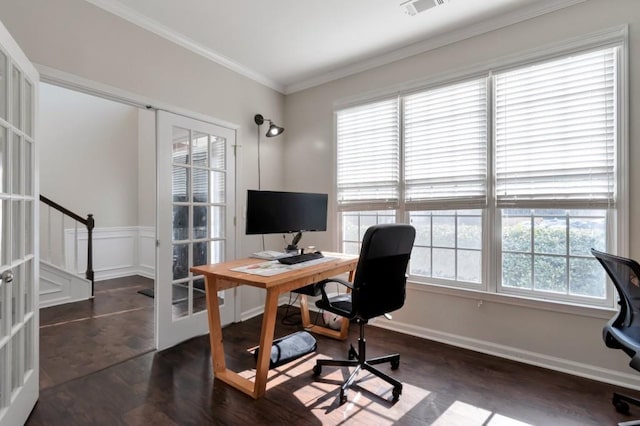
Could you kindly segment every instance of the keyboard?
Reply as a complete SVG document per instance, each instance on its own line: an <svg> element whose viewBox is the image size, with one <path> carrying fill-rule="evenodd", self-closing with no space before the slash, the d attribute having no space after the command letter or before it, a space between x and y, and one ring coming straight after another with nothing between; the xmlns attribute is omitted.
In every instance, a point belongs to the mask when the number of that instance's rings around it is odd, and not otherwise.
<svg viewBox="0 0 640 426"><path fill-rule="evenodd" d="M300 254L278 259L279 263L287 265L292 265L321 258L325 257L321 252L310 252L308 253Z"/></svg>

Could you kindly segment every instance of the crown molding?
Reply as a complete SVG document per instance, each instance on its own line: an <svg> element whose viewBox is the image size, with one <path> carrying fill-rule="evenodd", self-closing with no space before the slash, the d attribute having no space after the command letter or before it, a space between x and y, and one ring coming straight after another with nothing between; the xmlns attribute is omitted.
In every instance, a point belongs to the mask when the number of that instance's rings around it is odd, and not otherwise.
<svg viewBox="0 0 640 426"><path fill-rule="evenodd" d="M265 76L207 48L186 36L150 19L115 0L84 0L89 3L176 44L218 64L228 69L286 95L324 84L332 81L362 72L451 44L514 24L587 1L588 0L548 0L538 1L527 7L496 18L486 20L459 30L448 32L367 60L357 62L317 76L288 85L283 85Z"/></svg>
<svg viewBox="0 0 640 426"><path fill-rule="evenodd" d="M509 13L505 15L484 21L459 30L448 32L440 36L436 36L370 59L355 63L321 75L296 83L284 86L284 94L290 94L310 88L394 62L486 33L549 13L587 1L588 0L547 0L545 1L538 1L526 8Z"/></svg>
<svg viewBox="0 0 640 426"><path fill-rule="evenodd" d="M95 6L121 18L135 25L151 32L184 48L190 51L214 62L228 69L279 92L284 94L284 86L263 75L240 64L224 56L217 53L182 34L163 25L156 21L152 20L115 0L84 0Z"/></svg>

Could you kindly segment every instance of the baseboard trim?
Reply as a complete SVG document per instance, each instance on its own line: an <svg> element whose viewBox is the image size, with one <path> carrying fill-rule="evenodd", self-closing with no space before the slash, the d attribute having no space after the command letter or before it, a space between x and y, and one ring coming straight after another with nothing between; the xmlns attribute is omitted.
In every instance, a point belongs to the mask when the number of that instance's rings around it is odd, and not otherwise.
<svg viewBox="0 0 640 426"><path fill-rule="evenodd" d="M499 344L442 332L396 321L383 321L379 319L369 323L377 327L410 335L490 355L536 366L614 385L636 390L640 390L640 378L613 370L597 367L587 364L570 361L563 359Z"/></svg>
<svg viewBox="0 0 640 426"><path fill-rule="evenodd" d="M151 271L140 269L134 274L136 275L153 280L155 280L155 271Z"/></svg>
<svg viewBox="0 0 640 426"><path fill-rule="evenodd" d="M263 314L264 310L263 306L261 306L242 312L240 316L240 321L242 322Z"/></svg>
<svg viewBox="0 0 640 426"><path fill-rule="evenodd" d="M140 270L133 265L124 265L120 266L115 266L99 270L94 270L94 280L97 282L112 279L126 277L136 275L141 275Z"/></svg>

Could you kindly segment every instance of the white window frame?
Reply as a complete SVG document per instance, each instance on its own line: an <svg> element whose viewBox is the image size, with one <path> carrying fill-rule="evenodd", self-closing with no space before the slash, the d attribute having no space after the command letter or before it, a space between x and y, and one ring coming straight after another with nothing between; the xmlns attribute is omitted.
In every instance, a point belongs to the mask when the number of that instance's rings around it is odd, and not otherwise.
<svg viewBox="0 0 640 426"><path fill-rule="evenodd" d="M337 115L340 110L392 97L398 97L447 85L485 75L489 76L489 87L487 124L488 134L488 176L487 189L489 207L483 209L482 222L483 241L482 246L482 285L471 286L460 283L431 279L421 279L411 276L410 282L449 294L459 294L468 293L467 297L476 298L484 293L491 299L503 300L519 305L528 300L538 307L541 303L547 308L556 309L569 306L592 308L615 308L614 292L611 285L607 285L605 299L590 304L580 297L556 297L552 294L547 297L529 292L501 292L502 241L500 208L495 207L494 181L495 167L494 161L493 92L492 73L555 59L573 54L610 47L617 47L616 140L616 177L617 189L616 208L607 210L607 251L623 256L628 256L629 206L628 121L628 27L624 25L557 43L487 63L452 72L423 82L404 84L368 95L340 101L334 105L334 140L337 140ZM400 164L400 205L396 207L396 222L408 222L408 213L404 207L403 144L403 128L400 132L401 157ZM342 210L380 210L385 206L360 204L356 206L337 206L336 241L342 243ZM400 108L400 124L404 109ZM337 158L335 165L337 172Z"/></svg>

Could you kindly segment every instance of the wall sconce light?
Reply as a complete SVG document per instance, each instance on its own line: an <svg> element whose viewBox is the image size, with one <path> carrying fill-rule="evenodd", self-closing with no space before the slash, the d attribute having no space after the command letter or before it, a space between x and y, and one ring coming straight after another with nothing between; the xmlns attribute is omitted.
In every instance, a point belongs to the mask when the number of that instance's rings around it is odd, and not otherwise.
<svg viewBox="0 0 640 426"><path fill-rule="evenodd" d="M269 119L265 119L261 114L257 114L254 116L254 120L258 127L257 153L258 179L258 190L261 190L261 177L260 144L260 127L265 121L269 121L269 127L265 136L268 137L274 137L279 135L284 132L285 129L273 123L273 121ZM266 249L265 248L265 244L264 235L262 235L262 250Z"/></svg>
<svg viewBox="0 0 640 426"><path fill-rule="evenodd" d="M284 132L285 129L274 124L272 120L266 119L260 114L255 114L254 119L255 123L259 126L263 124L266 121L268 121L270 125L265 136L268 137L272 137L277 136Z"/></svg>

